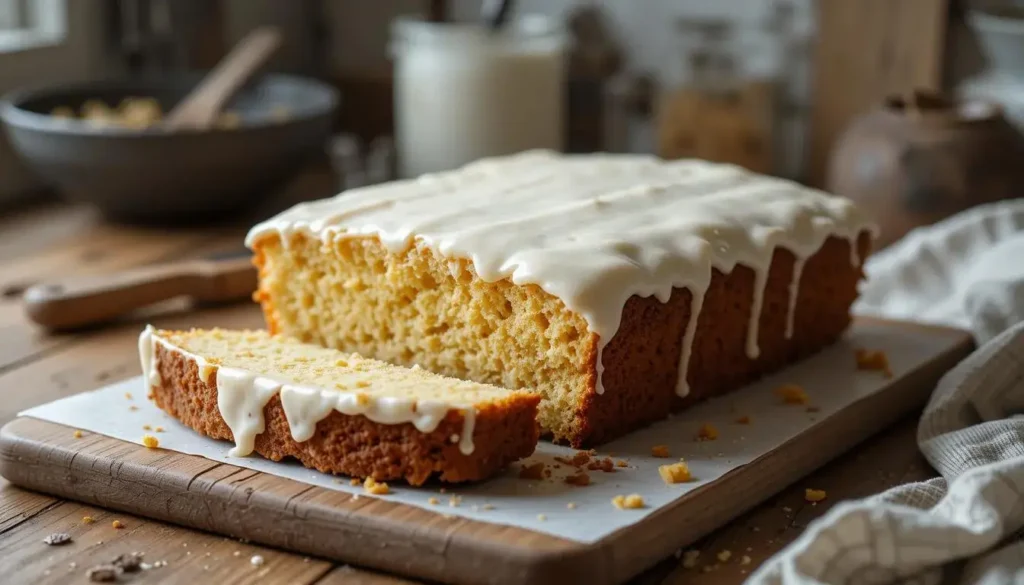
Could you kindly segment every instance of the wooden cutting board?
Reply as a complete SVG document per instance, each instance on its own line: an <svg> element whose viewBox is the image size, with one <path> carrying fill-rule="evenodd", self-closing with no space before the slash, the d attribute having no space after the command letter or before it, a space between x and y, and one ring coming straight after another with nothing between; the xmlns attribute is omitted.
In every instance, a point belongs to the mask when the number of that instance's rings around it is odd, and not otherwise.
<svg viewBox="0 0 1024 585"><path fill-rule="evenodd" d="M198 457L165 450L149 450L134 444L91 433L77 440L69 427L29 418L16 419L0 430L0 473L14 484L54 495L307 554L414 577L444 582L531 585L582 583L609 585L623 582L750 509L854 445L924 405L939 378L972 350L973 343L967 332L900 323L925 335L948 335L950 342L915 369L892 379L883 389L849 405L771 452L701 488L688 493L644 519L589 545L532 531L455 517L390 501L366 497L353 499L350 495Z"/></svg>

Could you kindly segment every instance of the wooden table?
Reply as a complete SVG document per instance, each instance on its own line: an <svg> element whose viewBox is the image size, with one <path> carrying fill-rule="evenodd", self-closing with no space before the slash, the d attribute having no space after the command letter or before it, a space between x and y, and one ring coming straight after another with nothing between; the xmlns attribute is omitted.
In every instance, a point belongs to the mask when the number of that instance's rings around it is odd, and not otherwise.
<svg viewBox="0 0 1024 585"><path fill-rule="evenodd" d="M0 215L0 424L6 423L22 409L139 374L136 341L143 319L161 327L262 327L261 315L254 304L198 308L172 301L137 319L95 330L71 334L50 335L33 326L23 314L19 296L26 285L59 275L96 274L151 263L240 250L243 226L164 231L110 226L85 207L52 204ZM121 581L135 583L179 583L396 584L410 581L276 550L25 491L0 481L0 578L5 583L86 583L85 569L131 551L143 551L149 560L166 559L168 564ZM918 452L914 440L916 419L908 419L807 478L795 478L792 487L693 546L702 552L698 568L683 568L679 559L670 557L634 581L640 584L739 583L760 563L795 539L808 524L839 501L873 494L897 484L935 476ZM88 535L67 546L51 547L40 542L44 537L86 517L96 519ZM806 487L827 490L828 500L814 506L803 501ZM715 556L724 549L732 552L729 562L716 566ZM250 563L252 555L261 555L265 562L259 567ZM309 183L299 183L298 192L310 193ZM112 521L119 520L125 527L115 531ZM752 561L741 565L744 554Z"/></svg>

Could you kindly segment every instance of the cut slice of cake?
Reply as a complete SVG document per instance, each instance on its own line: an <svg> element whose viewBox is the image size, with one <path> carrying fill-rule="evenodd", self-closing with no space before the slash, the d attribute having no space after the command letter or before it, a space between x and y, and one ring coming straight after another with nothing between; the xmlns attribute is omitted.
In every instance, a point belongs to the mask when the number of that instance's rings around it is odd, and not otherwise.
<svg viewBox="0 0 1024 585"><path fill-rule="evenodd" d="M139 349L144 375L157 406L184 424L209 437L235 441L232 456L247 456L253 451L275 462L289 456L319 471L384 481L401 479L418 486L433 477L449 483L486 479L512 462L532 454L538 439L537 410L539 395L443 377L415 367L408 369L258 331L201 330L165 331L147 328L140 337Z"/></svg>
<svg viewBox="0 0 1024 585"><path fill-rule="evenodd" d="M695 160L666 161L637 155L565 155L541 151L481 160L456 170L348 191L330 199L304 203L252 228L247 239L260 272L257 298L271 331L401 365L416 364L443 375L540 393L539 421L555 438L579 447L603 443L701 400L737 389L838 340L847 326L876 226L852 202L781 179L758 175L734 166Z"/></svg>

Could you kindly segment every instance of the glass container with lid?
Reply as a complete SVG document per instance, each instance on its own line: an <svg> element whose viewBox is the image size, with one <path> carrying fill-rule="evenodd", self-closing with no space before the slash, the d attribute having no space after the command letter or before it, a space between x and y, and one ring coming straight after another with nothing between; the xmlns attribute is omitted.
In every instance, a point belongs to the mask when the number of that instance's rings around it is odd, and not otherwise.
<svg viewBox="0 0 1024 585"><path fill-rule="evenodd" d="M408 177L455 168L482 157L505 155L538 148L561 150L564 142L565 38L561 29L550 19L532 15L511 22L496 32L476 23L434 22L409 18L398 19L393 25L391 50L395 68L394 108L397 158L401 176Z"/></svg>

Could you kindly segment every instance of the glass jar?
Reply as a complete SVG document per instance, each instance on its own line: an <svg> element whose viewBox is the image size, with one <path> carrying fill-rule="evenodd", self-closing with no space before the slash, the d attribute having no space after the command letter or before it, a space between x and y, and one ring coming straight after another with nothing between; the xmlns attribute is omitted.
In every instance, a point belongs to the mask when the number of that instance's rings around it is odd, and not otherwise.
<svg viewBox="0 0 1024 585"><path fill-rule="evenodd" d="M393 24L391 52L394 60L394 104L396 147L400 176L407 177L456 168L482 157L504 155L537 148L561 150L564 142L565 38L559 27L546 17L530 16L509 23L495 33L476 23L438 23L408 18L399 19Z"/></svg>

